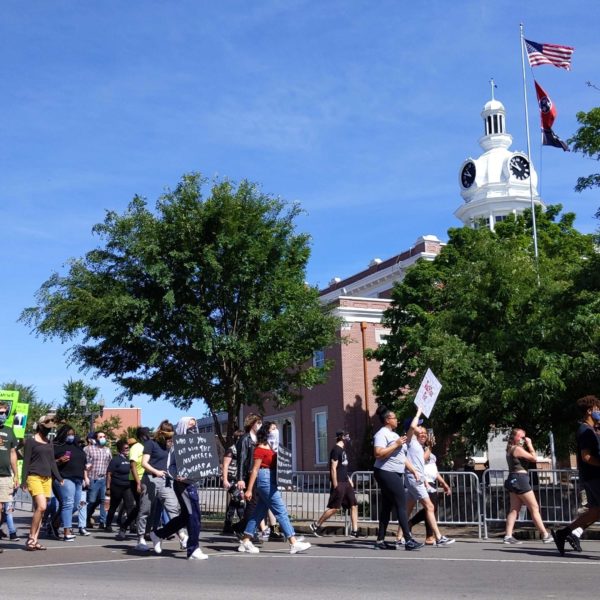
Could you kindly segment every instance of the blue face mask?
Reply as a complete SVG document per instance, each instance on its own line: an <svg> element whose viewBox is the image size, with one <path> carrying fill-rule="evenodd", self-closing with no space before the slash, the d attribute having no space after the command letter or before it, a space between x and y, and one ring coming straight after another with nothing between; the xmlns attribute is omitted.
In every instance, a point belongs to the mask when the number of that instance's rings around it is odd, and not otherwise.
<svg viewBox="0 0 600 600"><path fill-rule="evenodd" d="M98 440L98 444L101 446L105 446L106 444L106 439L104 438Z"/></svg>
<svg viewBox="0 0 600 600"><path fill-rule="evenodd" d="M75 436L73 435L68 435L70 436L66 436L66 443L71 444L73 444L75 440Z"/></svg>
<svg viewBox="0 0 600 600"><path fill-rule="evenodd" d="M600 420L600 411L593 411L592 410L591 415L594 421L599 422Z"/></svg>
<svg viewBox="0 0 600 600"><path fill-rule="evenodd" d="M0 414L0 426L3 426L7 419L8 418L6 413L2 413L4 414Z"/></svg>

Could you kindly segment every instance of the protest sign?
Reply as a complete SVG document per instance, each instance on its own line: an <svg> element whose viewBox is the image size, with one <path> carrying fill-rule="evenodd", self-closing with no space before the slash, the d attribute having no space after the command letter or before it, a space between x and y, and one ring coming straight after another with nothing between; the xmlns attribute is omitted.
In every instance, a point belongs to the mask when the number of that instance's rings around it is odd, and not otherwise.
<svg viewBox="0 0 600 600"><path fill-rule="evenodd" d="M292 484L293 473L292 468L292 455L290 450L280 445L277 454L277 483L278 487L286 488L290 488Z"/></svg>
<svg viewBox="0 0 600 600"><path fill-rule="evenodd" d="M184 435L176 435L174 438L174 450L179 476L194 481L198 481L206 477L219 475L220 471L219 460L214 435L209 436L193 433L189 433Z"/></svg>
<svg viewBox="0 0 600 600"><path fill-rule="evenodd" d="M414 401L417 406L421 408L423 414L428 418L429 418L434 406L442 386L430 369L428 369L423 379Z"/></svg>

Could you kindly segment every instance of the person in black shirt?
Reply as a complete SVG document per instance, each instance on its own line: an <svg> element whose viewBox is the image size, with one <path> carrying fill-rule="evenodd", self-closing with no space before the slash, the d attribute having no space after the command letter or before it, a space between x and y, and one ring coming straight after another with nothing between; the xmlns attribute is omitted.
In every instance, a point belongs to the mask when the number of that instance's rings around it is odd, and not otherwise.
<svg viewBox="0 0 600 600"><path fill-rule="evenodd" d="M588 510L566 527L551 532L558 550L562 556L565 550L565 541L569 543L575 550L582 551L578 537L573 535L573 530L578 528L585 529L600 518L600 446L598 436L594 428L600 421L600 401L596 396L588 395L576 401L582 417L582 420L576 434L577 452L577 463L581 482L587 496Z"/></svg>
<svg viewBox="0 0 600 600"><path fill-rule="evenodd" d="M125 439L119 439L116 444L118 454L112 458L107 469L107 489L109 490L110 504L107 516L105 531L112 534L112 522L115 513L121 502L124 502L125 507L128 518L135 511L136 505L135 499L129 482L130 466L130 462L128 457L129 451L129 442Z"/></svg>
<svg viewBox="0 0 600 600"><path fill-rule="evenodd" d="M77 506L80 512L78 519L79 529L85 529L87 511L81 511L80 503L83 485L90 485L86 469L87 458L85 453L76 442L75 430L68 424L64 424L58 430L54 439L54 454L59 472L64 480L64 485L53 488L58 492L57 497L60 501L58 512L60 513L63 527L63 541L68 542L73 542L76 536L72 534L72 524L74 507Z"/></svg>
<svg viewBox="0 0 600 600"><path fill-rule="evenodd" d="M336 443L331 451L329 460L331 483L331 489L327 509L316 522L311 523L310 528L316 537L321 537L323 523L330 518L342 507L350 511L352 529L350 535L355 538L359 537L358 526L358 505L353 486L348 471L348 461L345 446L350 440L349 434L343 430L337 430L336 435Z"/></svg>

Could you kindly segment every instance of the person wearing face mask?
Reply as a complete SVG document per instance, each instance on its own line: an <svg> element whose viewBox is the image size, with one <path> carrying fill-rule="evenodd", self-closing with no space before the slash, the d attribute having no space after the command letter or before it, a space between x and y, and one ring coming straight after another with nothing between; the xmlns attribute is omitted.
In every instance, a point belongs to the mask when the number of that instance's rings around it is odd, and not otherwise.
<svg viewBox="0 0 600 600"><path fill-rule="evenodd" d="M237 486L239 490L246 491L249 483L251 474L253 467L253 455L257 439L256 435L262 424L262 418L257 414L251 413L245 418L244 425L245 434L238 441L236 446L238 459L237 466ZM246 501L243 518L232 528L239 539L243 536L246 526L256 507L256 494L252 494L251 499ZM254 542L261 543L256 536Z"/></svg>
<svg viewBox="0 0 600 600"><path fill-rule="evenodd" d="M339 510L343 508L350 511L351 523L350 537L359 538L358 523L358 504L350 476L348 472L348 460L345 446L350 442L350 435L343 430L337 430L336 435L336 443L331 451L329 460L331 487L327 508L316 522L310 523L310 528L316 537L321 537L323 524Z"/></svg>
<svg viewBox="0 0 600 600"><path fill-rule="evenodd" d="M169 519L173 519L180 514L180 508L168 471L168 457L173 444L174 426L168 421L163 421L159 426L154 435L154 439L147 440L144 444L141 466L145 469L141 484L142 492L137 522L138 543L134 549L144 552L150 550L145 541L146 526L148 518L152 513L156 504L155 500L159 500L167 513ZM178 534L180 541L181 550L186 548L188 537L182 529Z"/></svg>
<svg viewBox="0 0 600 600"><path fill-rule="evenodd" d="M228 493L229 497L222 534L225 535L234 533L233 526L233 521L236 514L239 521L243 518L245 503L243 496L243 492L237 488L237 450L236 446L237 442L245 433L240 430L236 430L233 435L233 444L225 450L222 466L222 475L223 487Z"/></svg>
<svg viewBox="0 0 600 600"><path fill-rule="evenodd" d="M101 431L96 431L93 435L94 444L87 445L84 450L87 458L87 466L90 482L87 494L87 527L92 529L93 525L91 520L97 507L100 506L100 517L99 528L104 530L106 522L106 511L105 507L106 487L106 475L108 466L112 458L111 452L107 446L107 437L105 433Z"/></svg>
<svg viewBox="0 0 600 600"><path fill-rule="evenodd" d="M68 424L64 424L57 431L54 440L54 454L59 471L64 481L63 485L54 490L59 501L58 511L63 525L63 541L72 542L76 539L72 532L73 510L75 506L79 507L84 484L89 486L89 481L86 469L87 458L85 453L76 443L76 437L74 429ZM80 532L86 528L86 510L79 508L78 523Z"/></svg>
<svg viewBox="0 0 600 600"><path fill-rule="evenodd" d="M580 481L587 498L587 510L574 521L565 527L551 532L553 539L560 554L564 555L566 541L576 550L581 552L581 546L579 540L582 531L600 519L600 440L596 432L596 428L600 422L600 399L593 395L589 395L576 400L577 407L581 420L576 435L577 453L576 457Z"/></svg>
<svg viewBox="0 0 600 600"><path fill-rule="evenodd" d="M129 445L126 439L121 439L116 442L117 453L111 460L108 466L107 473L107 488L110 493L110 503L106 523L105 531L112 534L112 523L115 513L121 502L123 502L128 516L134 513L136 504L129 482L130 467L129 456Z"/></svg>
<svg viewBox="0 0 600 600"><path fill-rule="evenodd" d="M64 481L58 470L54 456L53 445L48 436L50 432L56 425L54 415L49 414L40 418L36 424L36 430L35 435L26 439L24 449L24 459L22 473L26 483L22 484L22 489L27 489L32 497L34 508L29 536L26 542L25 549L29 551L46 550L38 541L42 519L51 494L52 477L56 478L62 486Z"/></svg>
<svg viewBox="0 0 600 600"><path fill-rule="evenodd" d="M17 466L17 455L16 450L17 444L17 440L12 429L5 425L8 417L9 407L8 403L0 402L0 514L4 505L8 506L13 500L13 494L15 490L19 485Z"/></svg>
<svg viewBox="0 0 600 600"><path fill-rule="evenodd" d="M277 478L276 473L277 455L270 444L275 441L274 437L269 438L269 434L278 427L272 422L265 422L256 434L257 442L253 455L253 465L245 494L246 501L249 502L257 495L256 508L248 522L237 551L244 553L256 554L260 551L252 542L258 523L265 518L268 508L272 511L280 525L290 545L290 554L297 554L310 548L311 544L298 539L290 522L286 507L281 495L277 488Z"/></svg>
<svg viewBox="0 0 600 600"><path fill-rule="evenodd" d="M207 559L208 555L203 552L199 545L199 540L201 525L201 516L198 489L195 483L180 476L175 453L171 447L167 461L167 468L174 492L179 503L180 511L178 515L170 520L165 526L150 532L150 537L153 543L155 553L161 554L163 541L177 532L187 529L186 548L188 560L194 561ZM178 422L176 428L176 436L184 436L197 432L196 419L192 417L183 417Z"/></svg>
<svg viewBox="0 0 600 600"><path fill-rule="evenodd" d="M510 508L506 518L506 528L503 543L509 545L518 545L522 544L513 535L513 530L519 512L522 506L526 506L533 522L540 534L543 543L552 543L552 536L546 530L541 517L537 500L530 484L529 475L524 463L529 462L536 464L537 460L537 455L532 444L531 439L527 437L523 429L515 428L510 433L507 444L506 455L509 471L509 475L504 484L510 495Z"/></svg>

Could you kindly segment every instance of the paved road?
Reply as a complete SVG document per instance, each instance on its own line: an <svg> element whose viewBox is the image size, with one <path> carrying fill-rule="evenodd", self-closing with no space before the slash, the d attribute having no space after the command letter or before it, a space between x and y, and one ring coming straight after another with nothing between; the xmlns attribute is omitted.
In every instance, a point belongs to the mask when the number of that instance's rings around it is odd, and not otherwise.
<svg viewBox="0 0 600 600"><path fill-rule="evenodd" d="M24 552L22 543L1 543L5 551L0 557L0 597L33 599L55 597L107 599L133 597L149 600L175 595L179 599L195 598L262 599L293 595L303 598L337 598L341 600L398 598L416 594L426 600L465 598L491 599L500 598L587 598L596 596L600 579L600 541L583 541L584 552L560 557L552 545L543 545L538 541L526 542L520 547L507 547L496 541L460 540L448 548L428 548L412 553L404 551L373 551L371 539L356 541L338 537L311 539L314 545L306 554L290 556L282 543L266 543L259 555L240 554L231 539L209 532L203 533L201 543L210 560L190 562L174 541L166 542L163 555L139 555L131 550L135 541L117 542L110 535L97 532L92 537L80 538L73 544L49 540L46 552Z"/></svg>

